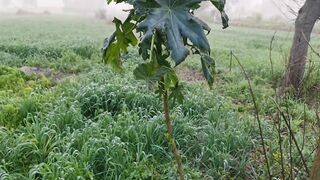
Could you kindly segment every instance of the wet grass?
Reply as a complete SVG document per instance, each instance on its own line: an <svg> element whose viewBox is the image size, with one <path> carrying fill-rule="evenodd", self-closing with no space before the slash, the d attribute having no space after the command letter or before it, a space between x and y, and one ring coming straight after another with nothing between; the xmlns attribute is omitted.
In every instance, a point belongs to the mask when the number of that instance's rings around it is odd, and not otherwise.
<svg viewBox="0 0 320 180"><path fill-rule="evenodd" d="M122 74L116 74L101 63L100 47L105 36L112 31L112 27L99 20L85 18L52 16L48 17L1 17L0 25L0 78L0 179L164 179L175 179L174 162L166 141L160 100L144 82L136 81L131 72L140 60L135 50L131 49L129 54L124 57L127 71ZM292 33L279 31L276 36L272 53L274 73L272 75L269 57L269 44L274 31L240 27L231 27L226 30L220 30L220 26L214 25L209 38L212 45L212 56L216 59L217 77L214 87L210 90L201 78L191 81L185 78L186 98L184 105L172 104L172 115L177 143L182 153L187 179L255 179L267 177L257 125L254 117L252 100L248 90L248 85L237 64L233 60L230 72L230 50L239 57L251 79L259 107L272 173L276 177L280 177L281 171L279 160L278 135L276 126L278 110L274 103L274 89L285 68L285 57L289 51ZM294 133L310 167L312 160L312 152L315 147L316 131L315 104L308 106L303 103L289 98L280 103L281 108L285 109L290 116ZM44 77L26 75L19 71L20 66L31 66L49 68L54 72L71 73L75 75L56 84ZM285 173L289 175L289 149L288 132L283 124L282 136L285 160ZM194 55L183 65L184 69L195 74L200 72L200 60ZM297 150L292 150L295 175L299 178L305 178ZM317 71L312 71L309 86L314 86L318 78ZM319 36L315 36L311 45L319 49ZM317 68L318 58L310 55Z"/></svg>

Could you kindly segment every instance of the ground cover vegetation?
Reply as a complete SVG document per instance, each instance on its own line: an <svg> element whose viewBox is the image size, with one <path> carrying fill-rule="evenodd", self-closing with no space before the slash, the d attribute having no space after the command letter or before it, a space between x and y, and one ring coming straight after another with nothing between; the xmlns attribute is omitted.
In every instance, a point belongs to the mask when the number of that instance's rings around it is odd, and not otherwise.
<svg viewBox="0 0 320 180"><path fill-rule="evenodd" d="M114 72L102 62L100 49L106 34L111 34L114 28L100 20L88 18L49 16L43 17L10 17L0 17L0 179L172 179L177 178L175 163L165 137L166 130L163 120L161 100L145 82L136 80L132 72L142 60L135 49L128 49L128 54L123 56L125 72L119 74ZM273 177L295 177L299 179L305 179L307 175L299 151L295 146L284 119L289 120L291 128L307 166L311 167L318 134L318 125L317 110L319 99L319 57L310 52L304 89L305 99L299 101L292 98L276 99L274 90L285 69L287 56L291 45L292 33L284 31L277 32L273 42L271 54L273 65L270 64L270 42L275 31L253 28L237 27L221 30L221 25L211 24L212 31L208 38L211 43L211 55L216 61L216 78L211 90L201 75L202 67L197 56L190 56L185 63L180 66L177 71L185 90L185 100L183 104L172 104L171 116L173 121L175 138L182 157L186 179L252 179L267 178L268 174L253 105L247 81L233 55L239 58L251 81L258 105L271 173ZM33 73L21 71L22 67L33 67L50 73ZM314 35L310 44L316 49L320 48L319 35ZM279 131L281 136L281 151L279 147Z"/></svg>

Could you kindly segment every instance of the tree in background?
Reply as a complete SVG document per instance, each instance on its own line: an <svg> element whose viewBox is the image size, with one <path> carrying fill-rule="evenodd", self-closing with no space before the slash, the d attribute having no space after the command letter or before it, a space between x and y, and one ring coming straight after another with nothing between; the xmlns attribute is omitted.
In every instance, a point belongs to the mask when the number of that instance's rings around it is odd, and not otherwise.
<svg viewBox="0 0 320 180"><path fill-rule="evenodd" d="M286 74L285 74L282 86L283 88L287 88L291 86L294 88L295 93L296 97L301 97L301 91L307 57L309 43L312 31L316 22L320 16L320 0L306 0L306 1L299 11L295 23L295 32L290 54L289 61Z"/></svg>
<svg viewBox="0 0 320 180"><path fill-rule="evenodd" d="M310 39L311 39L311 34L313 29L316 22L320 17L320 0L306 0L304 4L300 9L296 15L295 10L289 6L288 7L291 13L297 16L295 23L295 32L290 54L287 72L285 75L283 84L281 85L285 88L288 88L289 86L293 86L295 92L296 98L301 96L302 83L303 83L305 67L307 59ZM318 180L320 177L320 147L319 149L320 142L319 138L318 147L316 152L314 161L312 167L310 178L310 180ZM299 0L292 0L297 6L303 1Z"/></svg>

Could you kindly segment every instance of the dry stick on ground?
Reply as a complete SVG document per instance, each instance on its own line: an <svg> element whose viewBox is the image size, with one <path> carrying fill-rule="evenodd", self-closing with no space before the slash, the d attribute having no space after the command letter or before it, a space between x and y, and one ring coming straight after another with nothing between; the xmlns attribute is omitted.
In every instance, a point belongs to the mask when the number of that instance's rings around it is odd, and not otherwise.
<svg viewBox="0 0 320 180"><path fill-rule="evenodd" d="M304 103L304 114L303 129L303 134L302 145L301 150L303 151L304 150L305 142L306 127L307 116L306 113L306 106Z"/></svg>
<svg viewBox="0 0 320 180"><path fill-rule="evenodd" d="M290 176L291 180L293 180L294 179L293 174L293 165L292 150L292 135L290 129L291 131L291 119L289 119L289 121L287 125L287 127L289 130L289 151L290 167ZM289 115L289 111L288 106L286 103L286 107L287 115ZM285 102L287 103L287 101Z"/></svg>
<svg viewBox="0 0 320 180"><path fill-rule="evenodd" d="M288 119L283 112L279 106L279 105L275 100L274 102L281 116L285 122L286 125L289 131L289 133L299 153L301 159L303 163L303 165L308 176L310 176L310 172L305 159L300 148L299 147L299 146L293 132L290 126L290 122L288 122Z"/></svg>
<svg viewBox="0 0 320 180"><path fill-rule="evenodd" d="M285 179L284 157L283 153L282 142L281 127L281 118L279 113L276 114L278 122L275 122L277 126L278 138L278 142L280 154L281 168L281 175L283 180ZM271 69L272 76L274 79L274 71L272 57L273 43L275 39L276 34L277 32L275 31L272 37L270 42L269 53L269 57ZM276 101L278 101L277 90L275 86L274 89L274 90Z"/></svg>
<svg viewBox="0 0 320 180"><path fill-rule="evenodd" d="M264 154L267 167L268 175L270 180L272 179L272 177L271 173L268 159L265 144L264 139L263 132L261 124L261 121L259 115L259 111L258 106L256 102L256 100L251 83L250 79L245 70L240 61L234 53L232 53L233 56L239 65L247 81L248 81L249 89L253 102L255 111L256 118L258 122L260 136L263 148L263 152Z"/></svg>
<svg viewBox="0 0 320 180"><path fill-rule="evenodd" d="M277 129L279 138L278 142L279 144L280 157L281 161L281 171L282 179L284 180L285 178L284 160L283 152L282 143L281 128L281 120L280 115L281 114L277 113L278 127Z"/></svg>

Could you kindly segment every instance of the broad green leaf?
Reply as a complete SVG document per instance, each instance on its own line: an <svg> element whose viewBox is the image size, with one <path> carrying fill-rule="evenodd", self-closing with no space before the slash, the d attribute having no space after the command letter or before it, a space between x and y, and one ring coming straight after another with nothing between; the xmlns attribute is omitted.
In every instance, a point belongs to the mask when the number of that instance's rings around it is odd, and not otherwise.
<svg viewBox="0 0 320 180"><path fill-rule="evenodd" d="M119 19L115 18L113 22L115 23L116 27L116 31L108 38L106 38L102 49L103 53L103 59L105 63L110 64L111 64L114 69L121 71L122 69L121 53L127 53L127 49L129 45L136 46L138 42L138 41L133 32L134 27L135 29L135 24L131 23L129 17L123 24Z"/></svg>
<svg viewBox="0 0 320 180"><path fill-rule="evenodd" d="M176 100L179 104L183 104L184 99L183 92L184 88L183 90L184 87L180 84L176 84L176 86L170 89L170 93L171 92L169 96L169 98L173 100L173 102L174 104Z"/></svg>
<svg viewBox="0 0 320 180"><path fill-rule="evenodd" d="M164 79L164 86L166 90L168 90L172 88L176 87L176 86L179 82L178 78L175 72L176 71L172 71L168 73L167 73Z"/></svg>
<svg viewBox="0 0 320 180"><path fill-rule="evenodd" d="M103 57L105 57L108 49L111 43L112 44L115 40L115 32L113 32L110 37L106 38L104 41L104 43L102 49Z"/></svg>
<svg viewBox="0 0 320 180"><path fill-rule="evenodd" d="M166 74L171 71L172 71L172 69L165 66L158 66L154 61L150 61L152 62L144 63L140 64L134 71L134 76L139 80L146 80L146 81L154 83L161 80L164 76Z"/></svg>
<svg viewBox="0 0 320 180"><path fill-rule="evenodd" d="M122 71L122 64L120 54L120 49L118 45L119 44L111 44L105 54L106 54L104 60L105 58L105 63L110 64L114 69L118 71Z"/></svg>
<svg viewBox="0 0 320 180"><path fill-rule="evenodd" d="M152 36L155 29L160 32L166 37L167 45L171 52L171 57L175 62L176 66L177 65L184 61L189 54L189 50L186 46L186 42L184 39L190 40L194 46L204 52L210 52L210 47L203 29L208 29L208 26L203 22L193 16L190 12L191 8L195 5L200 3L202 0L191 0L187 1L183 0L157 0L149 2L149 6L154 6L148 9L148 13L145 19L140 23L138 25L137 30L144 32L144 36L142 40L142 44L148 42ZM142 11L145 3L140 0L135 0L135 6Z"/></svg>
<svg viewBox="0 0 320 180"><path fill-rule="evenodd" d="M208 84L212 87L215 73L215 62L210 56L210 47L204 31L210 32L210 27L200 19L194 16L191 11L199 8L201 2L206 0L107 0L108 3L114 2L119 3L123 2L131 4L134 8L131 10L127 20L123 23L119 20L115 18L116 31L105 41L103 49L103 56L106 62L117 69L121 69L121 53L126 53L129 45L135 46L139 44L139 53L145 61L150 58L151 40L156 31L157 36L155 42L154 53L156 53L155 57L149 62L140 65L135 69L134 73L137 78L149 81L159 81L164 77L163 88L176 92L175 95L180 93L175 90L179 85L178 79L170 65L166 60L170 55L176 66L183 62L190 53L188 48L195 51L192 53L200 54L203 72ZM226 0L209 0L221 13L223 28L228 27L228 17L224 11ZM140 43L136 38L132 30L137 30L138 33L142 33Z"/></svg>

